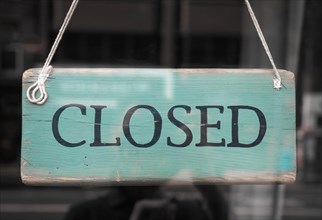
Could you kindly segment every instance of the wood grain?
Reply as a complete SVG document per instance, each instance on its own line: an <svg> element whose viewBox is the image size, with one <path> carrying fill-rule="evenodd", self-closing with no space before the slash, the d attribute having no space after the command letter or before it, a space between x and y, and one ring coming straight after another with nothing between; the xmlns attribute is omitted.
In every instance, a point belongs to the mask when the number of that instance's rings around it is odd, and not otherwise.
<svg viewBox="0 0 322 220"><path fill-rule="evenodd" d="M290 183L295 181L296 173L295 116L295 81L293 73L279 69L284 87L279 91L274 90L272 82L273 71L264 69L119 69L54 69L46 84L48 99L44 105L35 105L27 101L25 93L28 87L37 80L40 69L31 69L26 71L23 76L22 107L23 107L22 128L21 176L24 183L36 185L82 185L141 184L157 184L171 180L181 184L193 182L198 183L266 183L275 182ZM249 145L259 138L253 147Z"/></svg>

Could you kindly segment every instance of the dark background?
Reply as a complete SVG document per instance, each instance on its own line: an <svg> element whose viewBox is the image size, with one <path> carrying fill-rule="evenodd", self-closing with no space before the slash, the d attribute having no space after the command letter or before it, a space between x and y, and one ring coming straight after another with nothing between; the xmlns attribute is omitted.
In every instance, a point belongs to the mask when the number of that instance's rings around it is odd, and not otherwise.
<svg viewBox="0 0 322 220"><path fill-rule="evenodd" d="M81 0L52 62L53 67L159 67L230 68L271 68L270 64L254 28L245 6L242 0ZM270 48L278 68L290 70L296 75L297 126L297 180L295 184L287 185L223 185L214 187L224 196L227 205L227 219L283 219L314 220L321 219L321 163L322 113L321 20L322 0L250 0ZM0 145L0 215L1 219L63 219L72 204L98 198L107 193L113 192L115 188L45 187L33 187L22 185L20 178L21 100L21 77L24 70L34 67L41 67L45 60L71 2L66 0L0 0ZM162 186L163 193L182 202L189 201L187 207L198 207L194 202L203 200L203 192L211 193L214 188L199 189L193 186L178 187L170 186ZM156 219L151 215L148 219ZM191 215L200 220L198 216Z"/></svg>

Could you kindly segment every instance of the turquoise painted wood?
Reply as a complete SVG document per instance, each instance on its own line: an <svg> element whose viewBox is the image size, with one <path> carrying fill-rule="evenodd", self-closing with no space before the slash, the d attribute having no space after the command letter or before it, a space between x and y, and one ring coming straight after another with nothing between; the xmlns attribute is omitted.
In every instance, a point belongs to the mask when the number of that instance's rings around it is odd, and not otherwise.
<svg viewBox="0 0 322 220"><path fill-rule="evenodd" d="M198 183L263 183L276 182L289 183L294 181L296 176L295 109L295 86L293 73L283 70L279 70L284 87L278 91L273 89L272 81L273 75L272 70L258 69L54 69L46 84L48 99L44 105L34 105L27 100L25 92L30 85L37 80L40 69L30 69L23 74L22 108L23 106L22 128L21 176L24 183L38 185L54 185L65 184L70 185L95 184L99 185L122 184L156 184L168 181L179 183L193 182Z"/></svg>

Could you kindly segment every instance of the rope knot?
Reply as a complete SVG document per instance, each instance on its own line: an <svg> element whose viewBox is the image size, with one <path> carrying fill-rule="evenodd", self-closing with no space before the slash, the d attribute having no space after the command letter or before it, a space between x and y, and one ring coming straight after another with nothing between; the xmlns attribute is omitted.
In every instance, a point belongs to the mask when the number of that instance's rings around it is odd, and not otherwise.
<svg viewBox="0 0 322 220"><path fill-rule="evenodd" d="M49 66L42 68L41 72L38 77L38 80L28 88L26 93L27 95L28 100L33 103L41 105L42 104L45 102L48 96L45 88L45 83L52 70L52 66ZM37 97L38 92L40 95Z"/></svg>
<svg viewBox="0 0 322 220"><path fill-rule="evenodd" d="M274 69L275 77L274 76L273 81L274 89L279 90L283 87L282 86L280 74L279 74L277 69L276 68Z"/></svg>
<svg viewBox="0 0 322 220"><path fill-rule="evenodd" d="M279 90L283 87L281 85L281 80L280 80L276 78L274 78L273 81L274 89Z"/></svg>

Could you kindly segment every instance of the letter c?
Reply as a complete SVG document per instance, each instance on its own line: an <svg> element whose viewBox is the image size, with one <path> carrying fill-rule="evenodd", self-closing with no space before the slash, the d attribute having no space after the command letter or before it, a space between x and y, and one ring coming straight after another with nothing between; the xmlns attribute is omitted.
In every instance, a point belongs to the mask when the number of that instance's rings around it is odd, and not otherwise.
<svg viewBox="0 0 322 220"><path fill-rule="evenodd" d="M82 115L86 115L86 108L84 105L78 104L69 104L63 106L56 111L53 117L52 124L52 131L54 136L58 143L59 143L64 146L69 147L77 147L82 145L86 143L86 141L84 140L80 142L76 143L71 143L63 139L60 134L58 127L59 121L60 115L61 117L62 112L68 108L72 107L76 107L80 109Z"/></svg>

